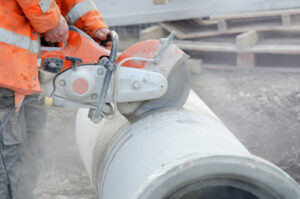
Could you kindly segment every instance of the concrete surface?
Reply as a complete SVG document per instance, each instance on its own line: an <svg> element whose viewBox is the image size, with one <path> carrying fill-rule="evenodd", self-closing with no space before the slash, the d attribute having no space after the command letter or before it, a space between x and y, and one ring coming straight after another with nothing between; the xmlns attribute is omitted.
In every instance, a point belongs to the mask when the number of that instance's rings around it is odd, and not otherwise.
<svg viewBox="0 0 300 199"><path fill-rule="evenodd" d="M251 152L268 160L278 165L300 182L300 74L276 73L260 70L227 72L202 69L200 74L191 76L191 83L192 87L198 94L225 124L241 141ZM36 191L38 199L96 199L96 198L80 159L75 143L74 128L75 111L68 111L57 109L49 110L49 118L46 131L46 144L45 156L39 181Z"/></svg>

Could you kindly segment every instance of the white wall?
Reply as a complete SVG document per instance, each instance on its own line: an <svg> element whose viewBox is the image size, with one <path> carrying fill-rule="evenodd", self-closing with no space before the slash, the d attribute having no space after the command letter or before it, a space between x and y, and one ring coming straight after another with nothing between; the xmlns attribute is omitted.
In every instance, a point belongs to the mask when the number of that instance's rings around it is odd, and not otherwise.
<svg viewBox="0 0 300 199"><path fill-rule="evenodd" d="M246 12L261 11L278 9L289 8L295 8L300 7L300 0L176 0L164 5L154 5L152 0L94 0L102 13L106 21L110 26L119 25L123 25L154 22L170 20L174 20L200 17L204 16Z"/></svg>

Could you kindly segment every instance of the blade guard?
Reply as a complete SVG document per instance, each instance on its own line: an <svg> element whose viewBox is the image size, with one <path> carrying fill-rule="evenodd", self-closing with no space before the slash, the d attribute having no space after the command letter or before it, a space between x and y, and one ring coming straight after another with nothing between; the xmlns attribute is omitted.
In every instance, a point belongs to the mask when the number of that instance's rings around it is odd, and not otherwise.
<svg viewBox="0 0 300 199"><path fill-rule="evenodd" d="M167 68L174 68L175 65L179 65L190 57L186 54L174 44L170 44L165 51L161 56L159 63L156 63L144 61L131 60L126 62L121 65L124 67L130 67L134 68L152 70L157 72L166 73ZM150 59L154 60L158 57L160 52L164 45L158 40L146 40L148 41L143 41L133 45L126 50L121 54L117 60L117 64L124 60L128 58L135 57Z"/></svg>
<svg viewBox="0 0 300 199"><path fill-rule="evenodd" d="M183 65L184 61L190 57L175 45L170 42L172 39L172 34L168 39L153 40L149 40L140 42L130 47L121 54L117 60L117 63L125 62L121 65L124 67L128 67L148 70L160 73L165 76L169 83L175 81L171 78L174 71ZM158 101L152 100L138 103L128 103L118 104L118 108L120 112L128 118L128 119L138 117L144 113L149 111L168 106L165 104L161 107ZM144 61L134 60L124 61L131 58L143 58L148 59L153 61ZM184 101L183 97L182 99L178 99L178 103ZM151 103L151 106L148 106L148 103ZM149 110L148 107L152 107Z"/></svg>

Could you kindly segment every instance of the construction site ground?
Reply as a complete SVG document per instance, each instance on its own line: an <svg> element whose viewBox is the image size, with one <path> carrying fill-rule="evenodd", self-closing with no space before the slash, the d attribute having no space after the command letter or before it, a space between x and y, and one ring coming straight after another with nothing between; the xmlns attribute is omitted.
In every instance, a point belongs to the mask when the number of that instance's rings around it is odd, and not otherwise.
<svg viewBox="0 0 300 199"><path fill-rule="evenodd" d="M254 154L264 158L274 163L286 171L300 183L300 73L281 73L254 69L248 70L239 70L231 71L202 69L200 74L191 74L191 86L196 92L219 117L235 136ZM75 141L74 130L76 111L70 111L58 109L49 109L48 122L45 133L46 140L45 151L45 157L42 162L41 172L36 192L38 199L97 199L81 160ZM198 66L200 62L192 61L188 64Z"/></svg>

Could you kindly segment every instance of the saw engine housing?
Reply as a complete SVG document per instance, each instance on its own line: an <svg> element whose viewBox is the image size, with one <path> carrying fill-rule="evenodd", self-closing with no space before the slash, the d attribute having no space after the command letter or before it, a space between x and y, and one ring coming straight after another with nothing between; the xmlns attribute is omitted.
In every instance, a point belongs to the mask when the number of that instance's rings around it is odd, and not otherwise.
<svg viewBox="0 0 300 199"><path fill-rule="evenodd" d="M151 40L138 43L129 48L117 58L118 46L118 36L115 32L111 32L113 44L111 52L98 44L83 32L71 26L69 39L68 43L63 47L43 47L41 55L40 81L43 89L43 96L47 99L51 98L52 105L60 107L71 108L81 108L85 107L90 109L90 117L95 122L101 121L101 118L113 115L117 107L120 112L125 115L130 116L137 113L140 108L146 103L152 100L163 98L167 93L169 87L168 82L172 74L177 67L181 66L188 56L171 42L175 34L173 34L168 38L159 40ZM149 109L156 108L156 104Z"/></svg>

